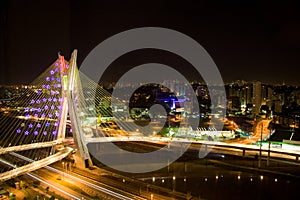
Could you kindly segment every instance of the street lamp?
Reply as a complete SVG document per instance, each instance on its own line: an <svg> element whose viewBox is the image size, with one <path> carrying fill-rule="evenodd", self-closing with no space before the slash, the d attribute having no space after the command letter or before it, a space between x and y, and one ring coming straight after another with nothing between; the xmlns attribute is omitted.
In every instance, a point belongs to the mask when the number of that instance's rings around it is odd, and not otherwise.
<svg viewBox="0 0 300 200"><path fill-rule="evenodd" d="M259 157L259 161L258 166L260 168L261 167L261 163L262 151L262 136L263 126L263 122L261 128L260 142L260 150L259 155L260 153Z"/></svg>
<svg viewBox="0 0 300 200"><path fill-rule="evenodd" d="M176 180L175 182L176 178L177 177L173 176L173 193L175 190L176 184Z"/></svg>
<svg viewBox="0 0 300 200"><path fill-rule="evenodd" d="M270 133L268 139L268 153L267 162L267 166L269 166L270 162L270 153L271 139L270 138L272 133L270 129Z"/></svg>
<svg viewBox="0 0 300 200"><path fill-rule="evenodd" d="M64 179L64 174L65 166L65 162L62 162L63 170L63 181Z"/></svg>

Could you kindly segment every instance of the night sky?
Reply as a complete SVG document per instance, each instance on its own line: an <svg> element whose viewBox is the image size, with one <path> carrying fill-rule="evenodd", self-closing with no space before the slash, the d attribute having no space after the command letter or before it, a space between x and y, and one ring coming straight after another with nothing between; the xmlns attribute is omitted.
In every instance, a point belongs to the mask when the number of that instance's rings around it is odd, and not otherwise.
<svg viewBox="0 0 300 200"><path fill-rule="evenodd" d="M79 49L78 62L79 66L90 51L102 41L113 35L131 28L154 26L169 28L179 31L195 39L207 50L217 65L223 78L227 82L238 79L251 80L260 80L264 82L275 83L300 84L300 5L299 1L281 1L277 4L275 1L235 0L218 1L220 0L168 1L110 1L106 3L102 1L81 1L77 0L61 1L56 0L46 1L15 1L1 0L0 7L1 17L0 40L0 84L9 84L30 83L57 58L57 53L60 52L68 58L73 49ZM169 55L158 52L135 52L139 59L135 60L136 56L128 54L123 56L110 67L111 72L120 72L126 66L139 64L153 60L162 62L171 59L161 58ZM185 69L182 63L174 58L173 64ZM192 70L184 70L186 76L193 75Z"/></svg>

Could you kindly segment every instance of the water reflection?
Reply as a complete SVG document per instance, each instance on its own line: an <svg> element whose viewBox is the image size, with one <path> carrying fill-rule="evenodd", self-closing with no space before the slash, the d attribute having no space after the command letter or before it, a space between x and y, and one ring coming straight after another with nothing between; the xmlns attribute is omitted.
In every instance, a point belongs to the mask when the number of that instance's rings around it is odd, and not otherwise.
<svg viewBox="0 0 300 200"><path fill-rule="evenodd" d="M198 198L211 200L228 199L234 200L235 199L294 199L300 194L299 189L300 184L299 181L293 180L288 180L284 178L280 178L246 172L232 171L214 167L212 170L215 174L205 172L204 174L198 173L197 175L188 173L183 176L177 175L171 175L167 176L143 178L143 180L148 183L185 193L189 193Z"/></svg>

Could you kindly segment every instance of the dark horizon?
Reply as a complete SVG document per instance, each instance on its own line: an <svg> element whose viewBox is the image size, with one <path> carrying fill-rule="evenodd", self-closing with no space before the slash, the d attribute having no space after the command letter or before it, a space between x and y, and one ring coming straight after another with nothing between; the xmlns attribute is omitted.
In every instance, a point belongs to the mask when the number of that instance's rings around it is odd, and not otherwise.
<svg viewBox="0 0 300 200"><path fill-rule="evenodd" d="M191 37L197 41L205 48L217 65L225 82L230 82L236 80L259 80L263 82L280 84L284 82L293 85L300 85L299 70L300 41L299 4L295 1L285 1L280 4L270 1L245 1L241 2L232 0L224 2L214 1L199 1L195 2L165 1L161 2L155 1L141 3L137 1L112 3L93 1L47 1L43 2L27 1L7 1L1 1L0 58L0 84L28 84L47 68L57 57L57 53L61 52L68 60L73 49L78 49L78 67L86 56L94 47L107 38L122 31L134 28L152 26L168 28L179 31ZM152 57L147 54L140 57L137 61L132 59L137 56L124 55L124 59L118 60L111 65L111 72L118 72L124 65L129 66L155 59L159 62L158 54L153 53ZM193 77L193 72L189 67L185 75ZM162 55L161 62L165 60Z"/></svg>

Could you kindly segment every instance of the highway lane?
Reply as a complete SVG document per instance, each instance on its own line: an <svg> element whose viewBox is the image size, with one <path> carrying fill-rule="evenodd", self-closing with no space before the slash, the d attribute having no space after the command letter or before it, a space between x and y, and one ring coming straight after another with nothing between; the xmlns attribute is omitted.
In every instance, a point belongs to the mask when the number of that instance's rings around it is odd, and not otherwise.
<svg viewBox="0 0 300 200"><path fill-rule="evenodd" d="M73 149L68 147L69 148L65 148L52 155L37 161L29 163L29 164L16 168L16 166L13 167L15 168L11 170L0 174L0 181L5 181L13 178L26 173L36 170L45 166L49 165L62 159L69 155Z"/></svg>
<svg viewBox="0 0 300 200"><path fill-rule="evenodd" d="M77 200L87 199L91 199L88 196L81 194L61 184L56 181L55 182L55 177L52 176L54 175L37 174L37 172L32 172L27 174L29 177L35 180L39 181L50 188L53 191L61 196L66 197L64 198L69 198Z"/></svg>
<svg viewBox="0 0 300 200"><path fill-rule="evenodd" d="M60 187L55 184L54 184L50 182L48 181L50 180L46 180L32 173L27 173L28 176L43 183L44 184L54 189L63 194L67 197L69 197L73 199L80 200L81 200L80 196L77 196L79 195L73 193L73 195L71 191L71 194L69 189L69 191L61 189ZM6 164L14 168L16 168L16 166L8 162L4 161L5 163Z"/></svg>
<svg viewBox="0 0 300 200"><path fill-rule="evenodd" d="M242 150L229 148L223 147L214 147L211 152L215 153L228 154L232 154L234 153L238 155L242 155ZM155 150L161 148L160 145L160 144L154 143L155 144L148 143L134 142L133 141L131 145L137 146L135 145L145 146L148 148L152 148L152 150ZM191 145L190 149L195 150L199 150L200 148L199 144L194 144L192 145ZM148 193L144 193L142 190L141 194L144 196L146 196L150 194ZM166 145L166 143L161 143L161 145L162 146ZM122 183L118 185L120 186L124 186ZM63 173L61 170L59 173ZM88 181L86 182L92 182L90 181L86 180ZM248 152L252 152L254 151L250 151ZM128 182L125 183L128 184ZM124 198L119 198L122 199ZM179 143L178 145L180 145ZM46 168L48 168L47 166ZM96 185L95 183L94 185ZM94 188L93 186L92 188ZM129 199L131 199L130 197ZM161 197L160 199L162 199Z"/></svg>
<svg viewBox="0 0 300 200"><path fill-rule="evenodd" d="M93 187L98 188L98 187L107 189L114 192L132 199L141 200L145 200L145 198L141 197L140 196L139 191L139 187L133 187L129 181L123 182L124 181L119 181L112 179L108 178L105 176L92 173L88 173L88 171L74 168L72 171L66 171L65 175L75 177L77 177L73 179L77 180L77 178L83 180L83 183L87 182L94 185L93 186ZM56 167L54 169L57 173L61 173L63 169Z"/></svg>
<svg viewBox="0 0 300 200"><path fill-rule="evenodd" d="M213 146L210 148L208 148L209 153L216 154L220 155L220 158L226 159L226 155L231 155L243 157L247 157L252 159L257 155L259 154L259 146L255 149L249 149L244 152L243 153L243 149L236 149L231 147ZM290 164L297 165L300 164L296 162L295 157L294 155L283 154L279 152L271 152L270 157L270 161L273 161L285 163L287 162ZM133 146L140 146L140 148L146 148L147 151L153 151L158 150L164 146L168 145L167 144L166 142L158 142L154 143L148 142L127 142ZM199 152L203 144L194 143L189 146L189 150L197 151ZM262 150L262 156L265 160L268 156L268 152L266 148L265 147L263 152ZM177 147L180 148L180 143L177 143Z"/></svg>
<svg viewBox="0 0 300 200"><path fill-rule="evenodd" d="M66 173L60 174L56 172L52 171L48 169L43 168L34 172L35 175L40 177L42 179L47 180L48 184L49 182L53 185L55 185L65 192L67 192L82 199L100 199L105 197L108 198L116 198L112 196L105 193L100 192L82 183L81 181L75 180L71 177L69 177Z"/></svg>
<svg viewBox="0 0 300 200"><path fill-rule="evenodd" d="M134 199L140 200L145 199L149 199L150 196L153 195L153 199L164 200L175 199L173 198L180 199L186 199L186 195L181 193L174 192L165 188L163 188L145 183L139 180L137 180L117 174L110 172L104 173L107 175L100 175L92 172L88 172L88 170L83 170L75 169L72 172L68 171L68 173L80 178L86 180L91 183L93 183L106 188L125 195ZM104 170L101 169L101 171L106 171Z"/></svg>
<svg viewBox="0 0 300 200"><path fill-rule="evenodd" d="M71 180L75 181L79 183L81 183L93 189L95 189L100 192L104 193L118 199L128 200L133 199L121 194L119 194L106 188L102 187L81 179L72 175L59 170L49 166L43 167L48 170L64 176L64 177L68 177ZM18 154L14 153L12 154L27 161L33 162L34 161L30 159Z"/></svg>
<svg viewBox="0 0 300 200"><path fill-rule="evenodd" d="M102 138L87 138L86 142L89 143L113 142L138 142L159 143L165 143L172 142L172 144L179 143L189 143L206 145L209 149L213 147L223 147L227 148L244 150L248 152L249 151L256 151L256 152L260 151L260 149L259 145L242 144L238 143L228 143L216 141L207 141L199 140L199 141L182 138L173 138L149 137L104 137ZM270 152L274 155L284 154L287 155L286 157L290 156L295 158L296 157L300 157L300 148L293 145L294 149L284 148L279 148L271 146L270 149ZM261 149L264 153L265 152L269 151L268 146L264 145L263 145Z"/></svg>
<svg viewBox="0 0 300 200"><path fill-rule="evenodd" d="M99 174L93 173L89 173L87 168L86 170L75 169L71 172L68 171L69 174L75 175L82 179L86 179L88 182L96 184L120 193L137 200L147 199L151 198L152 193L152 199L163 200L177 199L180 200L186 199L186 194L181 193L157 186L145 183L139 180L134 179L110 172L105 173L110 176L99 176ZM101 169L102 172L106 170Z"/></svg>
<svg viewBox="0 0 300 200"><path fill-rule="evenodd" d="M270 133L270 130L268 128L269 125L272 120L265 119L258 122L257 123L254 128L254 131L252 137L242 141L240 141L240 143L245 144L252 144L256 142L261 140L261 138L263 139L267 137Z"/></svg>
<svg viewBox="0 0 300 200"><path fill-rule="evenodd" d="M5 154L11 152L23 151L32 149L43 148L50 147L56 145L61 144L66 141L63 139L59 139L55 140L47 142L43 142L27 144L15 146L7 147L0 148L0 155L3 154Z"/></svg>

